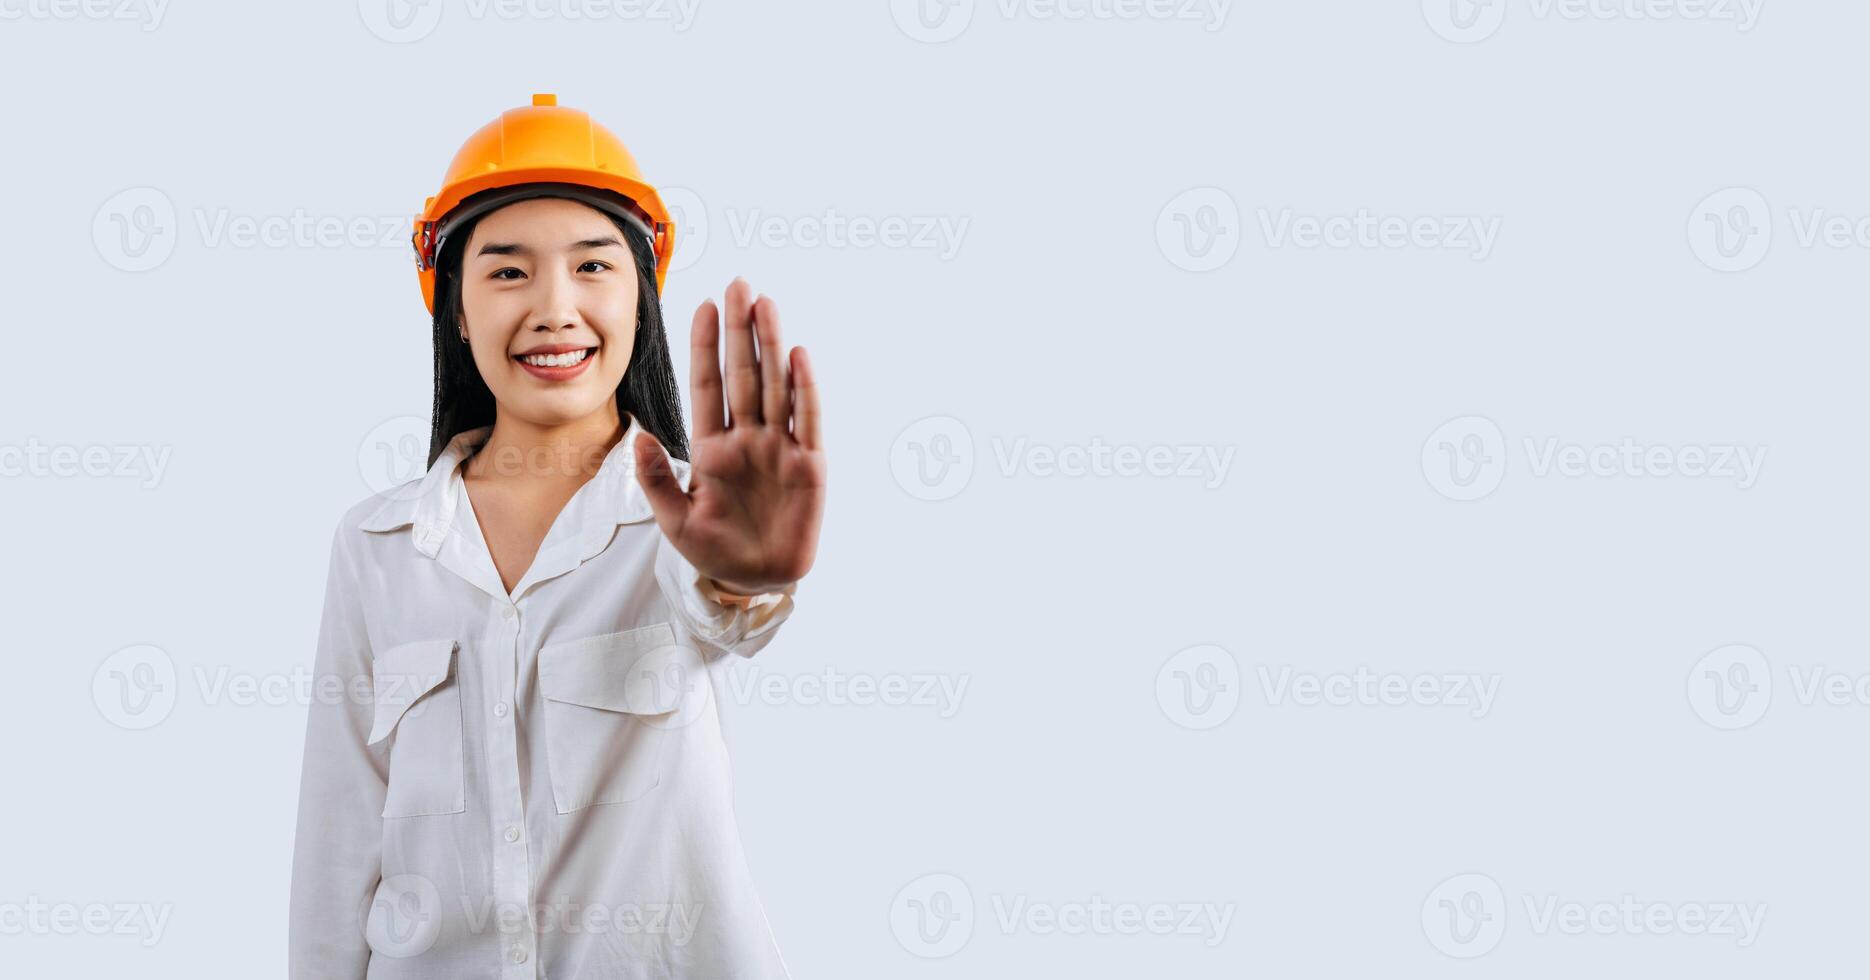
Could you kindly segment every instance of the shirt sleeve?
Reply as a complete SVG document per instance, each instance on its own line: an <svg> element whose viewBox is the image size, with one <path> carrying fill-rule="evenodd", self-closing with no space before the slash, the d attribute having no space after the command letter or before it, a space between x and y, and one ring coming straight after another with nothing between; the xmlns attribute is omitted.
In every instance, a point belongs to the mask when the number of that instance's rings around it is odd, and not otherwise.
<svg viewBox="0 0 1870 980"><path fill-rule="evenodd" d="M751 657L770 642L780 624L792 614L797 583L788 584L783 590L764 594L740 601L722 602L721 592L685 558L665 535L660 535L655 565L659 585L683 626L701 641L716 650Z"/></svg>
<svg viewBox="0 0 1870 980"><path fill-rule="evenodd" d="M371 955L364 933L362 912L378 885L381 868L382 812L387 791L388 757L384 747L367 745L373 715L372 656L360 603L361 580L345 535L352 530L341 522L333 537L316 650L303 758L289 908L289 976L291 980L364 979Z"/></svg>

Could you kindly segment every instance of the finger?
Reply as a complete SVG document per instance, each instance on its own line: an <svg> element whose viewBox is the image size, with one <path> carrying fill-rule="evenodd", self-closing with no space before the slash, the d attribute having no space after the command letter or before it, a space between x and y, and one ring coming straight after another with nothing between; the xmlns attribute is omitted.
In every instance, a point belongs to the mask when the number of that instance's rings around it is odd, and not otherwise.
<svg viewBox="0 0 1870 980"><path fill-rule="evenodd" d="M822 448L821 423L821 410L819 388L804 347L794 347L791 353L791 370L793 398L793 432L795 440L804 448L814 450Z"/></svg>
<svg viewBox="0 0 1870 980"><path fill-rule="evenodd" d="M630 450L635 454L637 480L650 504L656 521L664 533L673 540L678 539L687 519L689 509L692 504L673 471L666 452L652 433L640 432Z"/></svg>
<svg viewBox="0 0 1870 980"><path fill-rule="evenodd" d="M753 305L752 314L758 347L762 389L762 417L782 427L787 419L790 397L787 366L782 344L780 322L776 304L770 297L760 296Z"/></svg>
<svg viewBox="0 0 1870 980"><path fill-rule="evenodd" d="M719 345L719 310L710 298L698 306L691 328L691 396L694 412L694 435L697 440L722 431L725 427Z"/></svg>
<svg viewBox="0 0 1870 980"><path fill-rule="evenodd" d="M725 298L726 384L731 425L757 424L761 421L760 382L750 326L751 312L751 288L742 277L736 277L727 289Z"/></svg>

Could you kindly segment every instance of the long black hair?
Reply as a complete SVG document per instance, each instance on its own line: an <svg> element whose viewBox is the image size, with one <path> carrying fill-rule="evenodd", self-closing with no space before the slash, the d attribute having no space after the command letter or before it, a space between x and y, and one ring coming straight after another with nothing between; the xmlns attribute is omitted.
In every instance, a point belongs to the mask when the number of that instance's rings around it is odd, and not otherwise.
<svg viewBox="0 0 1870 980"><path fill-rule="evenodd" d="M433 321L434 395L429 466L433 464L454 435L495 421L495 399L475 365L470 345L461 342L458 324L462 321L461 274L464 251L475 226L486 215L479 215L450 230L437 259ZM656 260L649 240L621 217L599 210L617 226L632 252L639 288L637 327L631 357L614 396L620 415L628 410L673 458L689 461L689 447L655 278Z"/></svg>

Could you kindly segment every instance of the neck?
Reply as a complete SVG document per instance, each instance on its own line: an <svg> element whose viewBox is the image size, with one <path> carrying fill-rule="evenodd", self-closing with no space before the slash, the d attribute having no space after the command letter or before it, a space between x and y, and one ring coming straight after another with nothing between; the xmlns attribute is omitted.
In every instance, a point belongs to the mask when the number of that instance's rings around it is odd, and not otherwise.
<svg viewBox="0 0 1870 980"><path fill-rule="evenodd" d="M614 400L606 399L604 408L578 420L542 425L496 410L496 418L486 442L466 461L464 473L469 477L504 479L514 477L583 483L595 475L609 453L623 437L627 425Z"/></svg>

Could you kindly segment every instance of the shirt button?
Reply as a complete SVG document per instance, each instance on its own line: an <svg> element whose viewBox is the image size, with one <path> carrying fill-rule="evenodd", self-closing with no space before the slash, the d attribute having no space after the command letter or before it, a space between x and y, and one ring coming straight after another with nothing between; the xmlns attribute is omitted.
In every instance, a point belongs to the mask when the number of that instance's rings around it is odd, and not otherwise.
<svg viewBox="0 0 1870 980"><path fill-rule="evenodd" d="M518 841L520 833L518 827L510 824L505 831L505 839L510 842Z"/></svg>
<svg viewBox="0 0 1870 980"><path fill-rule="evenodd" d="M517 614L516 608L511 605L507 605L502 610L501 615L504 620L512 621Z"/></svg>
<svg viewBox="0 0 1870 980"><path fill-rule="evenodd" d="M520 946L516 946L511 949L510 958L515 963L524 963L528 955L526 948Z"/></svg>
<svg viewBox="0 0 1870 980"><path fill-rule="evenodd" d="M508 711L508 705L504 702L498 702L493 709L496 716L504 718Z"/></svg>

